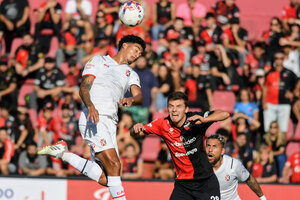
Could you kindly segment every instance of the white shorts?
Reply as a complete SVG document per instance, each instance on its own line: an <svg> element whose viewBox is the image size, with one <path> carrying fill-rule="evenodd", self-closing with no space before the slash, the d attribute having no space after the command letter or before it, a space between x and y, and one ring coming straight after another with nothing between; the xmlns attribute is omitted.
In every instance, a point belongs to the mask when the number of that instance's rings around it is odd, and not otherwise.
<svg viewBox="0 0 300 200"><path fill-rule="evenodd" d="M91 122L90 118L88 122L87 119L88 111L87 109L83 109L80 116L79 121L79 129L82 136L82 137L89 146L91 151L91 154L94 161L95 157L95 153L96 153L109 149L114 148L118 155L118 150L116 136L117 122L112 118L108 116L99 115L99 122L96 124Z"/></svg>

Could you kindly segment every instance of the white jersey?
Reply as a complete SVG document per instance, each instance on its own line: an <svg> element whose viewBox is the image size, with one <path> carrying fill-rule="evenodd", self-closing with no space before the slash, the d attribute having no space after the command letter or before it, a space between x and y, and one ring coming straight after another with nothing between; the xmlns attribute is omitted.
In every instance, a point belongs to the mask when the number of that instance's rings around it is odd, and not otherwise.
<svg viewBox="0 0 300 200"><path fill-rule="evenodd" d="M238 182L239 181L244 182L249 178L250 174L240 161L227 155L223 155L223 162L219 169L216 170L215 173L218 179L220 186L221 200L240 200L240 198L237 192Z"/></svg>
<svg viewBox="0 0 300 200"><path fill-rule="evenodd" d="M95 77L94 81L90 90L90 96L91 100L95 106L99 113L99 115L111 116L114 120L117 120L118 102L124 97L125 93L129 90L131 85L136 85L140 88L140 80L136 72L131 69L128 65L120 65L114 60L109 56L93 56L86 64L82 73L82 76L91 75Z"/></svg>

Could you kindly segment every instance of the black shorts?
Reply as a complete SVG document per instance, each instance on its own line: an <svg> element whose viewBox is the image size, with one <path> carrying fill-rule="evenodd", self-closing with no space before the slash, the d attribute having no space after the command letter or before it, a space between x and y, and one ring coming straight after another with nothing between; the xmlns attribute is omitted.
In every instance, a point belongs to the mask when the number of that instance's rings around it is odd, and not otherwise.
<svg viewBox="0 0 300 200"><path fill-rule="evenodd" d="M214 173L213 175L206 179L189 181L175 180L174 188L170 198L170 200L220 200L220 190L219 183Z"/></svg>

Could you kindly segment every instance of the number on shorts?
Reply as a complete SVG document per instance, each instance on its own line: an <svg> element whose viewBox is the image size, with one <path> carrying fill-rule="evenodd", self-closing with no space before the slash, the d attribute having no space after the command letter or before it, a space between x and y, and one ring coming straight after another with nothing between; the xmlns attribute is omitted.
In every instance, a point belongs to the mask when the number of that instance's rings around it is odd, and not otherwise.
<svg viewBox="0 0 300 200"><path fill-rule="evenodd" d="M219 200L219 197L217 196L211 196L210 199L213 200Z"/></svg>

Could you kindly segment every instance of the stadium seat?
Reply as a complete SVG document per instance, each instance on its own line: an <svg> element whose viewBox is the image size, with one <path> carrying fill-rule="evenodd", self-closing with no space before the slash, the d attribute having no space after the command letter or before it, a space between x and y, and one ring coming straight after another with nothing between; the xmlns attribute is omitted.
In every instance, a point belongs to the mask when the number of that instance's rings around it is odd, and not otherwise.
<svg viewBox="0 0 300 200"><path fill-rule="evenodd" d="M202 111L201 108L189 108L189 112L201 112Z"/></svg>
<svg viewBox="0 0 300 200"><path fill-rule="evenodd" d="M168 116L168 112L165 110L162 112L157 112L153 113L152 118L152 120L158 119L163 117L167 117Z"/></svg>
<svg viewBox="0 0 300 200"><path fill-rule="evenodd" d="M58 51L59 46L59 42L57 38L58 37L52 37L51 42L50 48L48 53L47 56L55 58L56 54L55 56L57 49Z"/></svg>
<svg viewBox="0 0 300 200"><path fill-rule="evenodd" d="M14 38L12 44L10 53L9 57L12 58L15 54L16 51L18 47L22 45L23 41L22 38Z"/></svg>
<svg viewBox="0 0 300 200"><path fill-rule="evenodd" d="M286 154L288 158L290 156L294 153L300 151L300 143L298 142L289 142L287 145L286 150Z"/></svg>
<svg viewBox="0 0 300 200"><path fill-rule="evenodd" d="M293 139L295 141L300 141L300 123L299 121L296 127L295 133Z"/></svg>
<svg viewBox="0 0 300 200"><path fill-rule="evenodd" d="M293 140L294 134L294 127L293 123L291 119L289 119L287 132L286 135L286 140L289 141Z"/></svg>
<svg viewBox="0 0 300 200"><path fill-rule="evenodd" d="M69 72L68 63L67 62L63 62L60 66L56 66L64 73L65 77Z"/></svg>
<svg viewBox="0 0 300 200"><path fill-rule="evenodd" d="M233 111L234 106L236 102L236 98L234 93L230 91L216 91L213 93L213 97L214 107L215 109L219 109L227 112L232 113Z"/></svg>
<svg viewBox="0 0 300 200"><path fill-rule="evenodd" d="M153 169L154 163L152 162L144 162L143 166L143 170L142 177L144 179L149 179L153 178Z"/></svg>
<svg viewBox="0 0 300 200"><path fill-rule="evenodd" d="M33 79L28 79L21 87L19 92L18 101L18 105L22 106L26 106L25 96L30 93L34 91L34 86Z"/></svg>
<svg viewBox="0 0 300 200"><path fill-rule="evenodd" d="M38 123L38 119L36 110L34 109L29 109L28 112L32 125L34 128L37 127Z"/></svg>
<svg viewBox="0 0 300 200"><path fill-rule="evenodd" d="M160 143L161 140L160 139L158 136L148 135L150 136L145 137L142 144L142 150L141 157L144 161L148 161L152 162L156 160L159 152L161 148Z"/></svg>
<svg viewBox="0 0 300 200"><path fill-rule="evenodd" d="M220 128L220 123L222 122L218 121L220 122L216 122L211 125L207 130L205 136L207 137L212 134L215 134L218 129Z"/></svg>

